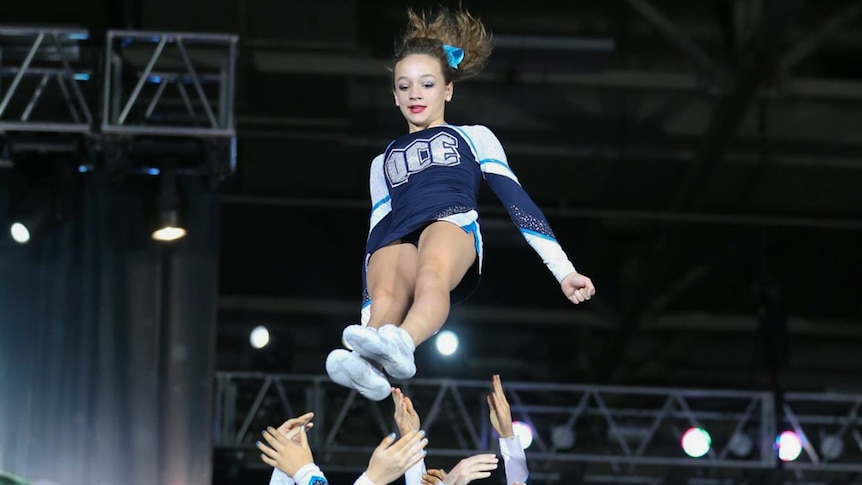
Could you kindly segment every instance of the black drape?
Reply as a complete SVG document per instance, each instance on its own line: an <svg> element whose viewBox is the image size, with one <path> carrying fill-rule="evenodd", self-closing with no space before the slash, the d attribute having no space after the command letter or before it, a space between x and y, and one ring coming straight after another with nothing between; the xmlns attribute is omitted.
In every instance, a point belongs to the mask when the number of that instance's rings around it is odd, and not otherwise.
<svg viewBox="0 0 862 485"><path fill-rule="evenodd" d="M22 246L9 239L5 191L0 191L0 354L0 469L33 481L46 480L59 484L211 484L211 378L214 366L214 348L218 244L218 195L191 185L187 194L187 237L168 247L151 241L145 208L154 194L89 175L75 198L79 205L72 218L38 240Z"/></svg>

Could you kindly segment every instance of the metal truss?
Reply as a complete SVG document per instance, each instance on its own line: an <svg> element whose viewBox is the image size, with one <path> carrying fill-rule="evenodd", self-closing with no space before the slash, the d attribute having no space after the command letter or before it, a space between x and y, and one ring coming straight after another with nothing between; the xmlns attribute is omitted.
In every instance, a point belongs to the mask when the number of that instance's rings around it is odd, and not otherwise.
<svg viewBox="0 0 862 485"><path fill-rule="evenodd" d="M0 26L0 131L58 132L85 133L90 131L93 118L80 84L89 84L93 73L82 64L84 45L89 38L88 30L38 27L33 28ZM4 86L6 79L11 79L8 86Z"/></svg>
<svg viewBox="0 0 862 485"><path fill-rule="evenodd" d="M102 133L110 134L231 138L235 136L234 109L234 96L238 35L126 31L108 31L104 79Z"/></svg>
<svg viewBox="0 0 862 485"><path fill-rule="evenodd" d="M605 483L666 483L669 475L685 477L684 483L735 483L766 474L780 474L795 482L819 483L840 476L862 472L862 437L859 430L862 395L788 393L778 399L770 392L600 386L545 383L504 382L513 417L533 427L535 440L527 455L532 470L547 481ZM220 372L216 377L214 445L217 449L252 450L261 430L308 411L316 412L310 439L318 462L361 472L380 437L395 429L390 401L371 402L321 376ZM448 467L462 457L496 448L494 432L489 423L486 399L490 384L479 381L415 379L398 384L414 401L430 440L428 465ZM707 455L696 460L684 454L679 443L683 432L690 427L703 427L712 435L712 448ZM796 462L779 462L774 446L776 435L783 430L795 430L803 439L804 452ZM259 465L256 453L250 453L248 466Z"/></svg>
<svg viewBox="0 0 862 485"><path fill-rule="evenodd" d="M183 172L221 178L234 171L236 160L236 138L234 105L238 35L109 30L106 37L103 66L96 67L102 55L89 43L90 35L86 30L43 27L0 27L0 133L10 138L15 131L16 146L48 146L54 141L45 136L21 141L34 133L47 132L56 137L71 135L86 137L86 143L75 143L73 149L102 150L105 154L105 170L152 173L160 173L149 166L147 158L170 154L181 160ZM89 161L81 164L82 170L93 169ZM94 79L102 73L105 81L100 85Z"/></svg>

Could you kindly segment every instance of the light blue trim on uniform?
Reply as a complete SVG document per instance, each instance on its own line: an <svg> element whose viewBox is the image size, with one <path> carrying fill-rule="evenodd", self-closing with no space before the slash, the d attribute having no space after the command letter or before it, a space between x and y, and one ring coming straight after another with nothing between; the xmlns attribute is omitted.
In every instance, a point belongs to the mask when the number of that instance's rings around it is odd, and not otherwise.
<svg viewBox="0 0 862 485"><path fill-rule="evenodd" d="M472 234L474 238L474 245L477 255L481 254L481 249L479 244L478 227L475 221L460 227L467 232Z"/></svg>
<svg viewBox="0 0 862 485"><path fill-rule="evenodd" d="M370 297L367 301L362 303L361 309L365 309L367 307L371 305L371 301Z"/></svg>
<svg viewBox="0 0 862 485"><path fill-rule="evenodd" d="M539 232L533 231L528 229L520 228L520 230L522 233L545 239L557 243L559 242L552 236L544 234Z"/></svg>
<svg viewBox="0 0 862 485"><path fill-rule="evenodd" d="M376 203L372 206L372 212L373 212L382 205L390 201L391 197L389 194L382 199Z"/></svg>
<svg viewBox="0 0 862 485"><path fill-rule="evenodd" d="M503 166L507 168L510 168L508 164L500 160L494 159L486 159L479 161L480 165L487 163L495 163Z"/></svg>
<svg viewBox="0 0 862 485"><path fill-rule="evenodd" d="M511 178L516 178L513 172L510 167L507 163L500 160L494 159L484 159L479 162L480 166L488 163L501 165L501 166L505 167L508 172L511 176Z"/></svg>
<svg viewBox="0 0 862 485"><path fill-rule="evenodd" d="M478 159L478 151L471 137L461 128L457 126L448 124L444 126L446 126L451 128L455 130L468 142L475 157Z"/></svg>

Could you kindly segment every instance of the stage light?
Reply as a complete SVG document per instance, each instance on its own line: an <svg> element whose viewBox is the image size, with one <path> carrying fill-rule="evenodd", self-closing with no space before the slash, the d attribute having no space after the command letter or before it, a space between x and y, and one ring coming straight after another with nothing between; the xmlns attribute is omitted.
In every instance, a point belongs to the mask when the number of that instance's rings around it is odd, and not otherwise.
<svg viewBox="0 0 862 485"><path fill-rule="evenodd" d="M569 426L556 426L552 428L551 435L551 442L556 449L570 449L574 444L576 439L574 430Z"/></svg>
<svg viewBox="0 0 862 485"><path fill-rule="evenodd" d="M185 236L186 232L185 228L181 226L177 210L169 210L160 212L159 226L152 234L152 238L157 241L168 242L177 240Z"/></svg>
<svg viewBox="0 0 862 485"><path fill-rule="evenodd" d="M682 436L681 443L683 450L687 455L693 458L698 458L704 456L709 452L711 444L711 438L708 432L702 428L692 427L687 430Z"/></svg>
<svg viewBox="0 0 862 485"><path fill-rule="evenodd" d="M30 232L26 226L18 222L14 222L11 226L10 231L12 237L17 243L24 244L30 241Z"/></svg>
<svg viewBox="0 0 862 485"><path fill-rule="evenodd" d="M801 455L802 447L802 443L800 438L794 431L784 431L777 437L775 446L778 451L778 456L780 460L787 462L796 460Z"/></svg>
<svg viewBox="0 0 862 485"><path fill-rule="evenodd" d="M18 198L10 212L11 225L9 227L10 234L15 241L21 244L25 244L49 231L61 219L55 208L55 198L54 194L45 190L31 190Z"/></svg>
<svg viewBox="0 0 862 485"><path fill-rule="evenodd" d="M824 459L830 461L835 460L843 454L844 446L843 440L838 435L826 435L821 439L820 450Z"/></svg>
<svg viewBox="0 0 862 485"><path fill-rule="evenodd" d="M749 455L753 449L753 440L749 435L743 432L735 432L728 443L728 450L734 455L738 457L744 457Z"/></svg>
<svg viewBox="0 0 862 485"><path fill-rule="evenodd" d="M268 330L265 326L257 326L251 331L250 336L250 342L252 347L256 349L260 349L264 347L269 344L270 338L270 334Z"/></svg>
<svg viewBox="0 0 862 485"><path fill-rule="evenodd" d="M152 234L152 239L162 242L173 242L186 236L186 230L180 220L179 207L179 198L176 177L176 171L173 166L169 165L161 173L161 189L158 200L159 206L159 211L157 224Z"/></svg>
<svg viewBox="0 0 862 485"><path fill-rule="evenodd" d="M527 449L531 446L533 439L534 432L531 426L525 423L518 421L513 421L512 424L514 433L518 437L520 442L523 449Z"/></svg>
<svg viewBox="0 0 862 485"><path fill-rule="evenodd" d="M450 331L442 331L437 336L435 340L435 345L438 351L441 355L448 356L456 352L459 343L457 335Z"/></svg>

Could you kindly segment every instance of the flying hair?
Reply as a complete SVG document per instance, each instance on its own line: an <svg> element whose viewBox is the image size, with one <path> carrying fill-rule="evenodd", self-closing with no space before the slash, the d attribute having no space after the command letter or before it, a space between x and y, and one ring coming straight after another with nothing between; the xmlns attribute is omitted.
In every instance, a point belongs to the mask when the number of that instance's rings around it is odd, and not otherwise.
<svg viewBox="0 0 862 485"><path fill-rule="evenodd" d="M402 59L412 54L424 54L434 57L440 61L446 82L459 81L479 74L486 65L492 50L491 36L480 20L462 9L453 11L441 6L436 12L424 12L418 13L411 9L407 10L408 20L405 31L397 46L393 66ZM452 46L463 50L463 59L456 68L451 68L443 45Z"/></svg>

